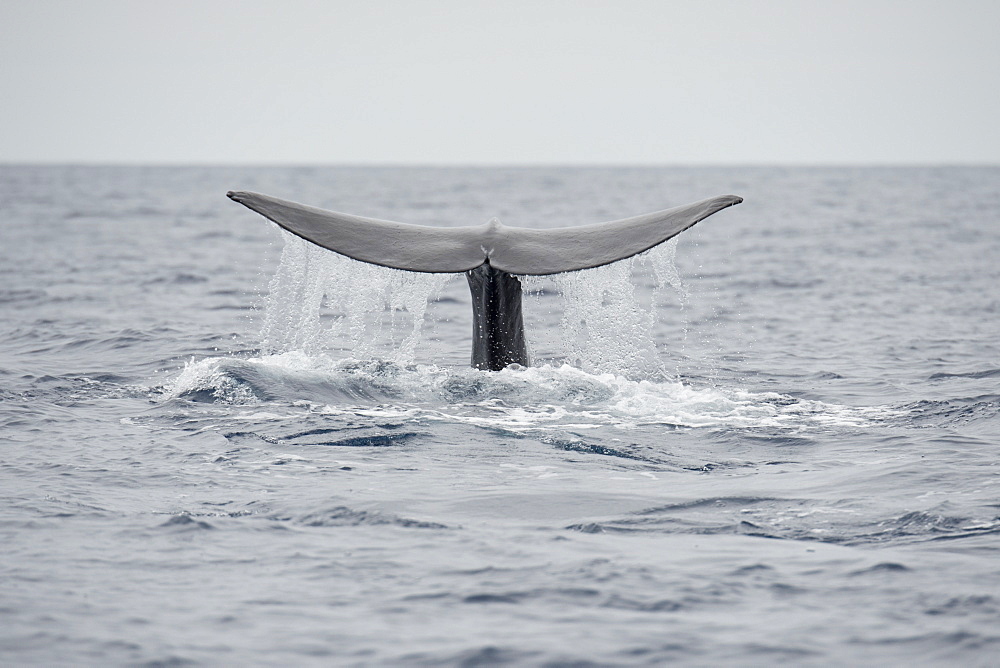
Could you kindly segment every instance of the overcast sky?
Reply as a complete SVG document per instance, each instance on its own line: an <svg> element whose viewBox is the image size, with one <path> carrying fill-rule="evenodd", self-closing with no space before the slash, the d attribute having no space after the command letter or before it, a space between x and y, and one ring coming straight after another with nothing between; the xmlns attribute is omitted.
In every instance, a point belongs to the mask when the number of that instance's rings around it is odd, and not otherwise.
<svg viewBox="0 0 1000 668"><path fill-rule="evenodd" d="M549 164L1000 163L1000 0L727 1L451 0L264 1L168 0L0 0L0 162Z"/></svg>

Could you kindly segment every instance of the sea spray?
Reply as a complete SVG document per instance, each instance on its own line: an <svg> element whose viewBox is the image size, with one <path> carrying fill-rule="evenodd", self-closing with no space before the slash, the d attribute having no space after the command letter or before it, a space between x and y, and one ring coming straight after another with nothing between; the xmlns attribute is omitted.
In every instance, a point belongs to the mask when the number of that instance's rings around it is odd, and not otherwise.
<svg viewBox="0 0 1000 668"><path fill-rule="evenodd" d="M288 233L283 233L284 245L279 264L264 299L260 344L265 355L299 351L314 356L340 351L356 359L377 358L404 363L413 362L421 338L426 310L454 274L427 274L395 270L355 261L321 248ZM639 256L597 268L545 277L520 277L528 296L544 293L543 285L553 284L562 297L559 333L550 350L558 358L587 371L650 378L666 375L657 352L652 330L666 303L666 294L674 293L682 306L690 299L675 266L676 239ZM655 281L652 299L644 306L637 294L634 274L639 263L651 265ZM544 333L530 330L526 334L532 349Z"/></svg>
<svg viewBox="0 0 1000 668"><path fill-rule="evenodd" d="M656 283L651 298L651 307L658 315L662 315L673 297L679 306L679 317L683 323L682 340L670 342L681 350L686 350L690 328L690 314L688 308L691 297L690 292L681 277L676 265L676 256L679 237L675 237L639 256L639 260L649 264L652 268Z"/></svg>
<svg viewBox="0 0 1000 668"><path fill-rule="evenodd" d="M553 278L564 298L564 309L561 324L563 343L573 364L592 372L632 375L645 375L656 370L658 363L652 333L653 311L641 307L636 297L632 274L634 261L629 259L592 269L558 275Z"/></svg>
<svg viewBox="0 0 1000 668"><path fill-rule="evenodd" d="M568 360L576 366L596 373L614 373L639 378L662 377L668 374L657 352L653 330L657 321L665 312L671 294L675 295L683 310L689 299L689 294L680 277L675 264L677 239L673 239L636 257L589 270L555 275L552 279L563 298L563 312L560 321L560 347ZM635 275L642 265L652 266L654 283L651 299L644 305L637 292ZM541 289L532 282L535 292Z"/></svg>
<svg viewBox="0 0 1000 668"><path fill-rule="evenodd" d="M406 272L355 261L316 246L288 233L283 233L285 244L277 270L270 284L264 303L264 318L261 331L262 351L268 354L299 351L312 355L324 354L338 348L347 348L354 358L378 357L403 363L412 362L420 337L428 302L435 298L452 275Z"/></svg>
<svg viewBox="0 0 1000 668"><path fill-rule="evenodd" d="M653 302L655 306L663 305L668 290L677 297L682 309L686 308L690 300L690 294L679 273L676 266L676 256L679 237L675 237L641 255L639 259L649 263L653 269L656 280L656 285L653 295Z"/></svg>

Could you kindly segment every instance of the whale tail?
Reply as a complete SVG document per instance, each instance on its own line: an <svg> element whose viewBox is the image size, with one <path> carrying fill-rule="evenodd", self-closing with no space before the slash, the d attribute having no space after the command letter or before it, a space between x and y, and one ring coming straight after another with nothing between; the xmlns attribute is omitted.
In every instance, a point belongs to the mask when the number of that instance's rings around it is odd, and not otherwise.
<svg viewBox="0 0 1000 668"><path fill-rule="evenodd" d="M479 369L499 370L512 363L528 365L521 312L521 287L516 275L548 275L598 267L637 255L664 242L716 212L744 201L738 196L724 195L669 209L619 220L569 228L539 229L507 227L494 220L479 226L447 228L412 225L333 212L253 192L231 191L226 195L307 241L356 260L401 270L429 273L466 273L473 297L474 325L472 363Z"/></svg>

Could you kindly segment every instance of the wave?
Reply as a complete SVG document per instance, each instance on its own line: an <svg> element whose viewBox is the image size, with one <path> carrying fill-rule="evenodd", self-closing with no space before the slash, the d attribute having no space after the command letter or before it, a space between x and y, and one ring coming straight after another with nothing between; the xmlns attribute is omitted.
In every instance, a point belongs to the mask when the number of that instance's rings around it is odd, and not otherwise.
<svg viewBox="0 0 1000 668"><path fill-rule="evenodd" d="M922 400L909 404L905 407L908 411L914 424L940 426L992 420L1000 413L1000 395L994 394L987 394L969 397L959 397L943 400Z"/></svg>
<svg viewBox="0 0 1000 668"><path fill-rule="evenodd" d="M962 516L954 515L943 508L926 511L909 511L885 516L863 509L835 504L823 506L809 499L758 497L710 497L645 509L617 519L568 525L567 529L587 533L728 534L850 545L876 545L955 540L977 536L1000 534L1000 518ZM872 570L900 572L908 569L895 564L885 563Z"/></svg>
<svg viewBox="0 0 1000 668"><path fill-rule="evenodd" d="M982 379L989 378L1000 377L1000 368L991 368L975 371L950 373L942 372L934 373L927 378L932 381L956 378Z"/></svg>

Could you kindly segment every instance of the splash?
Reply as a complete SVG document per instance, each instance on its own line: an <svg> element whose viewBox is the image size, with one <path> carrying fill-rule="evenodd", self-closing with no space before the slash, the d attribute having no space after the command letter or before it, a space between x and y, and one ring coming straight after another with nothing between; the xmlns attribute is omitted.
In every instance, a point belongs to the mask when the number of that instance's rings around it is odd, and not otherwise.
<svg viewBox="0 0 1000 668"><path fill-rule="evenodd" d="M573 365L598 373L645 374L659 369L655 346L652 336L653 311L641 308L635 293L635 285L632 280L633 260L629 259L593 269L558 275L554 279L564 299L564 310L561 325L564 345Z"/></svg>
<svg viewBox="0 0 1000 668"><path fill-rule="evenodd" d="M283 232L284 244L280 262L263 303L262 352L270 355L298 351L313 357L339 352L356 359L379 359L401 363L413 363L423 332L424 317L430 304L455 275L406 272L354 261ZM561 296L558 338L555 345L559 359L592 373L616 373L639 379L668 376L658 354L652 330L670 294L675 294L683 309L689 298L675 265L676 238L642 255L593 269L542 277L520 277L527 295L540 292L542 283L553 283ZM652 297L644 305L637 294L635 275L638 264L651 266L654 282ZM528 332L529 342L545 336L538 328Z"/></svg>
<svg viewBox="0 0 1000 668"><path fill-rule="evenodd" d="M654 292L654 305L661 305L669 291L675 294L679 301L682 309L686 308L690 300L690 293L680 276L676 266L676 256L679 237L674 237L661 245L639 256L640 260L645 260L652 266L656 280L656 286Z"/></svg>
<svg viewBox="0 0 1000 668"><path fill-rule="evenodd" d="M285 244L277 271L270 283L264 306L264 319L261 333L262 351L270 355L299 350L313 356L339 349L348 349L355 358L377 357L402 363L412 362L421 334L428 303L435 298L451 277L447 274L421 274L380 267L352 260L318 247L293 235L282 232Z"/></svg>
<svg viewBox="0 0 1000 668"><path fill-rule="evenodd" d="M509 368L488 374L471 368L447 368L430 365L404 365L376 360L363 361L311 357L299 352L250 359L210 358L190 362L166 393L168 397L221 405L274 406L274 402L307 407L312 412L404 418L416 422L465 423L517 432L613 427L627 431L651 426L691 428L780 429L793 433L824 428L844 429L869 428L899 415L889 407L852 407L801 399L775 393L693 387L677 381L631 380L614 373L590 373L568 365Z"/></svg>
<svg viewBox="0 0 1000 668"><path fill-rule="evenodd" d="M634 377L662 377L668 375L657 351L653 329L670 295L675 294L683 309L690 297L675 266L677 240L673 239L638 256L597 268L553 276L553 281L565 300L561 321L561 345L573 365L595 373L614 373ZM637 293L635 275L638 265L650 264L655 281L651 300L644 306Z"/></svg>

